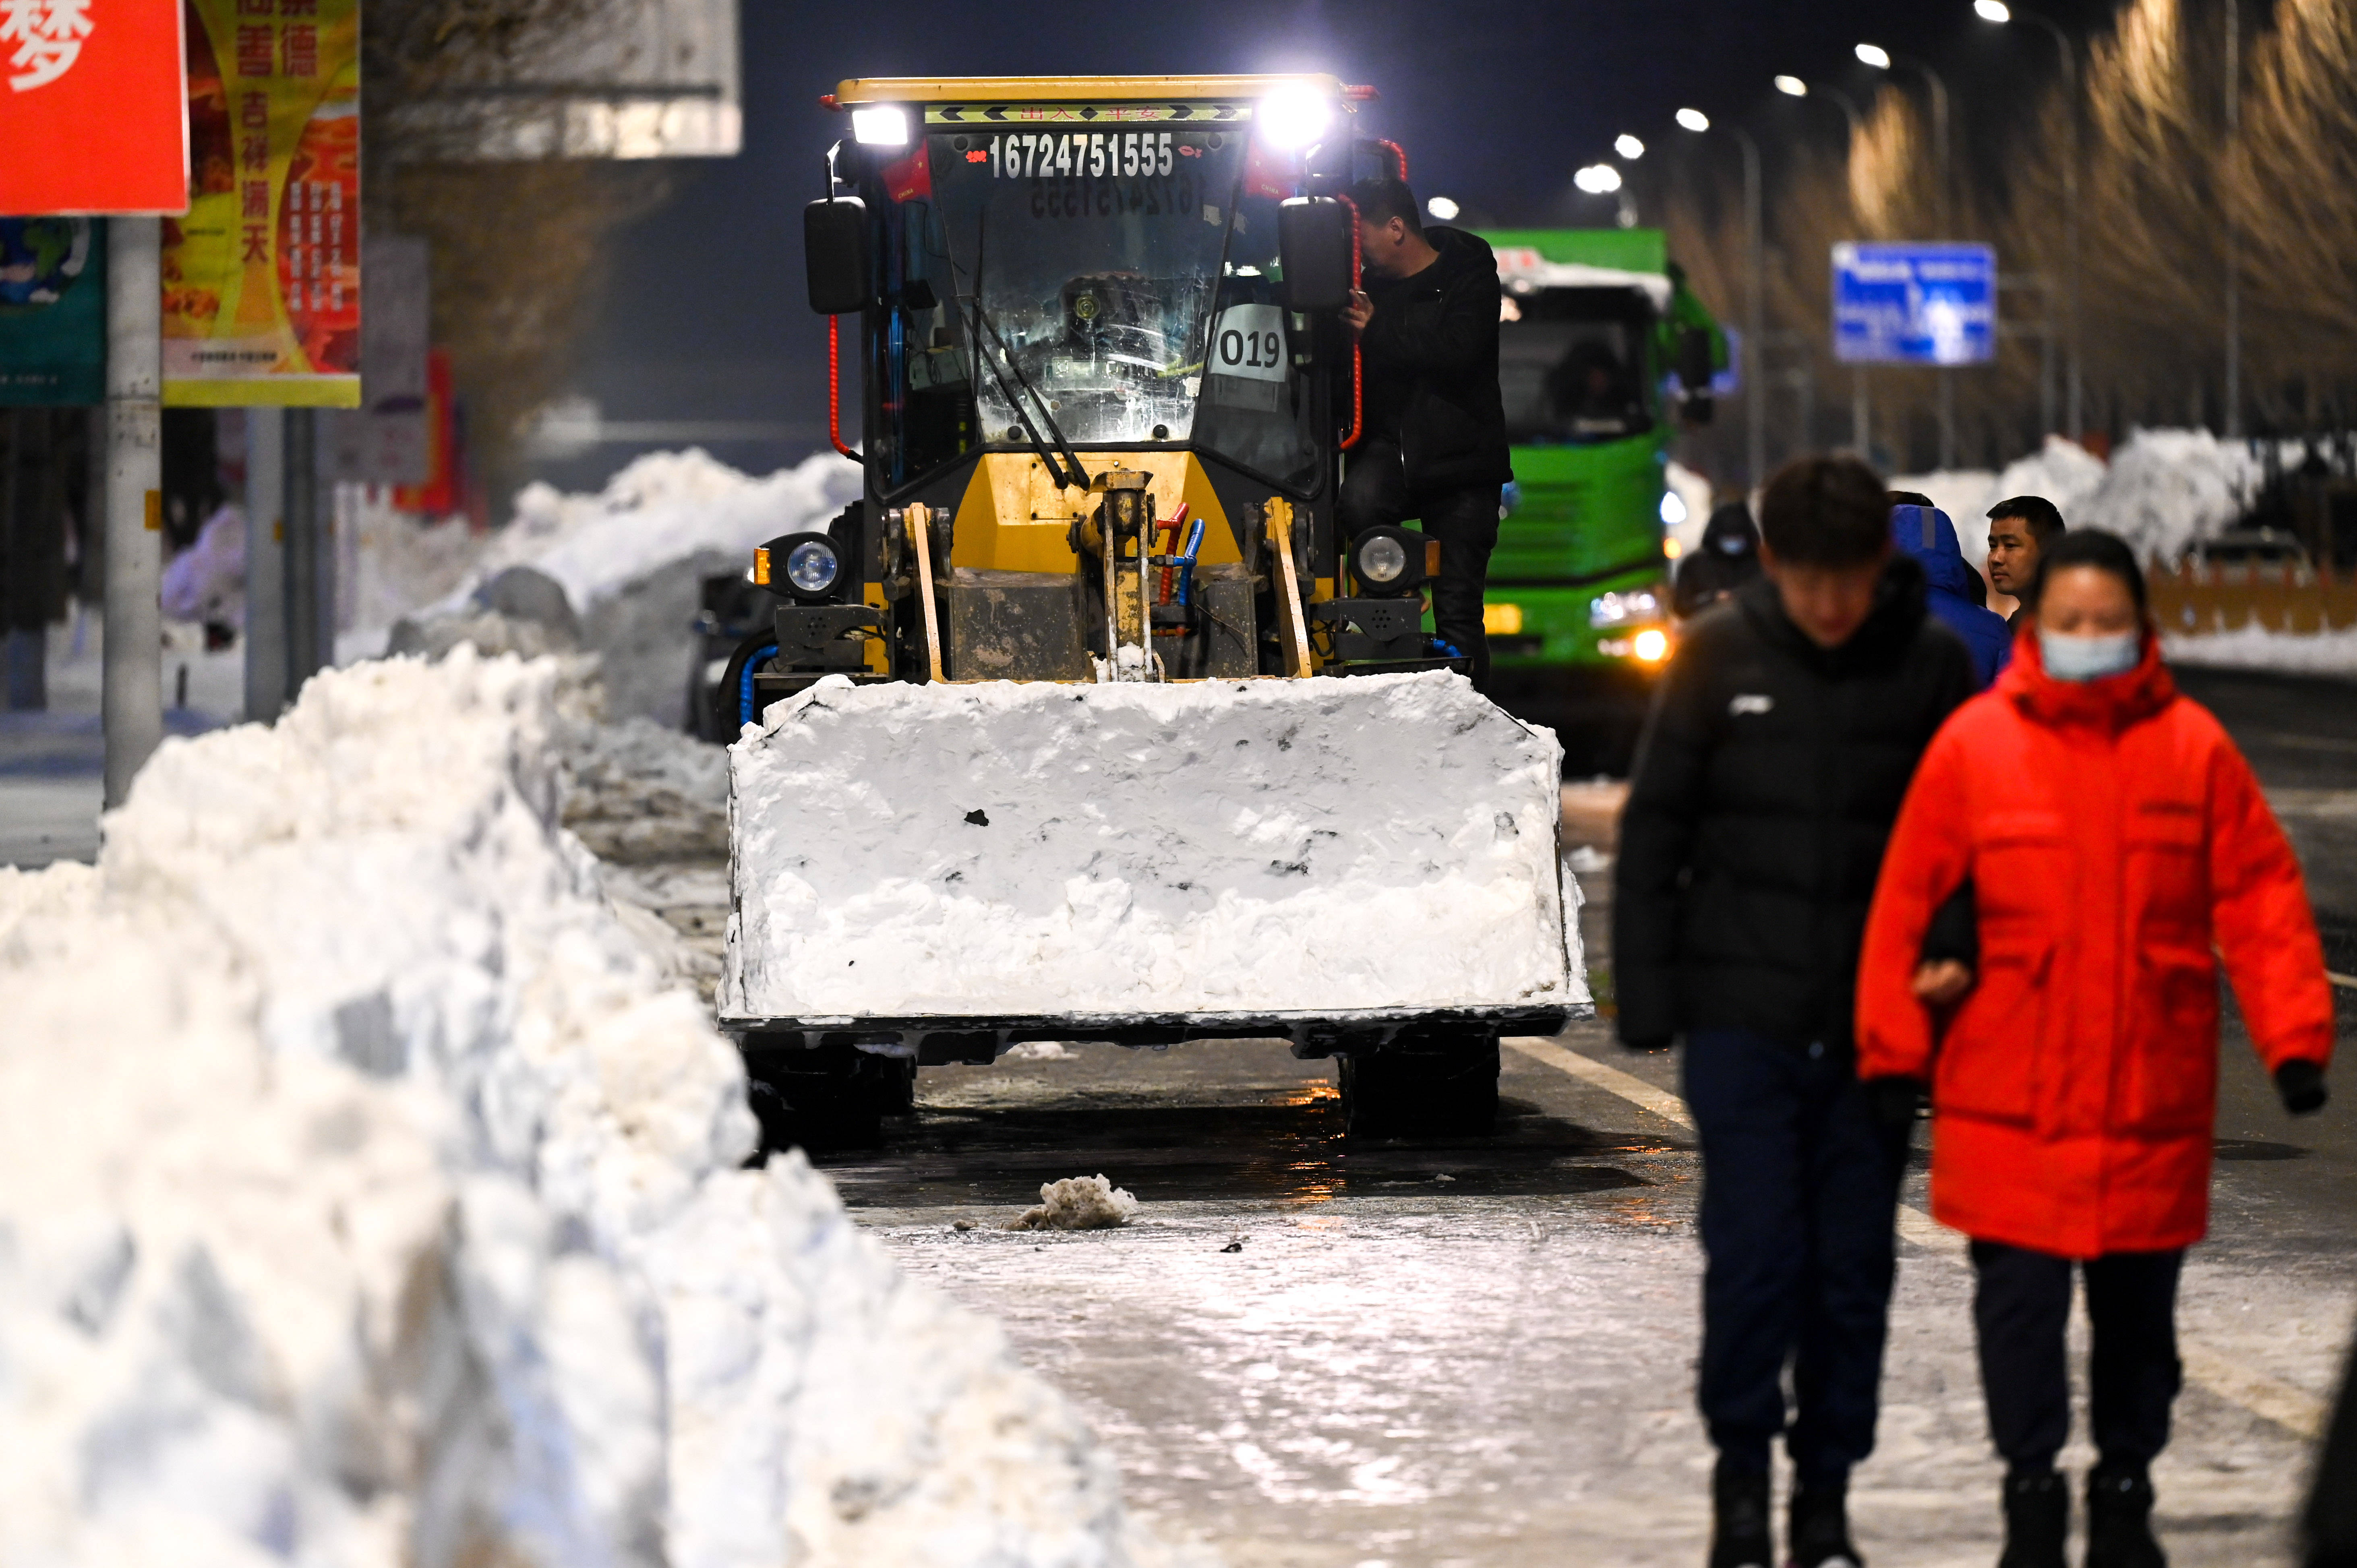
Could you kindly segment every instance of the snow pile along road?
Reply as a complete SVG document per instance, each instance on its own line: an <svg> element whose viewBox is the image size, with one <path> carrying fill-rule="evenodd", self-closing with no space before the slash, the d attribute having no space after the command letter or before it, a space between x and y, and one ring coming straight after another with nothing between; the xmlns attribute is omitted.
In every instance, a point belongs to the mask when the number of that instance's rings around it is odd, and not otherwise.
<svg viewBox="0 0 2357 1568"><path fill-rule="evenodd" d="M1576 953L1568 953L1557 845L1560 752L1552 732L1523 725L1448 672L1327 680L1075 686L1009 683L857 686L835 677L778 704L732 748L731 811L735 903L719 1003L724 1018L1373 1015L1475 1007L1558 1007L1589 1001Z"/></svg>
<svg viewBox="0 0 2357 1568"><path fill-rule="evenodd" d="M1894 477L1891 488L1926 494L1955 521L1966 556L1979 566L1986 558L1986 511L2000 500L2019 495L2040 495L2056 503L2071 529L2100 528L2123 537L2147 560L2173 562L2192 543L2233 527L2245 513L2263 478L2261 464L2246 442L2222 440L2201 430L2138 430L2116 449L2109 464L2061 436L2049 436L2043 448L1995 474L1980 469Z"/></svg>
<svg viewBox="0 0 2357 1568"><path fill-rule="evenodd" d="M748 569L755 546L781 533L823 529L860 492L859 468L832 452L764 477L749 477L698 450L646 455L631 463L595 495L565 495L541 482L518 493L513 519L484 552L464 586L420 613L412 639L430 639L432 622L498 609L513 616L519 607L493 600L518 583L516 568L546 580L568 605L581 647L598 655L611 717L642 716L668 727L680 726L695 650L692 629L705 575Z"/></svg>
<svg viewBox="0 0 2357 1568"><path fill-rule="evenodd" d="M994 1327L901 1279L797 1154L740 1169L756 1139L735 1052L613 916L588 856L557 825L555 667L460 651L437 665L396 660L320 675L283 722L166 743L107 825L101 864L0 878L0 1563L52 1564L620 1565L768 1568L777 1564L1115 1564L1133 1561L1112 1465L1065 1402L1010 1360Z"/></svg>

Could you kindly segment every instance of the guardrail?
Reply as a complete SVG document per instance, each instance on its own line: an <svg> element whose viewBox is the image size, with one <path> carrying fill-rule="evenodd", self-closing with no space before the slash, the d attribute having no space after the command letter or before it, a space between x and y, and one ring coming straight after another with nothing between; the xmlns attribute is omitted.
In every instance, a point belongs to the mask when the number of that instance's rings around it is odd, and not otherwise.
<svg viewBox="0 0 2357 1568"><path fill-rule="evenodd" d="M2269 631L2307 634L2357 627L2357 575L2335 574L2327 569L2233 566L2186 566L2148 568L2148 585L2153 613L2160 631L2172 635L2194 635L2239 629L2255 624Z"/></svg>

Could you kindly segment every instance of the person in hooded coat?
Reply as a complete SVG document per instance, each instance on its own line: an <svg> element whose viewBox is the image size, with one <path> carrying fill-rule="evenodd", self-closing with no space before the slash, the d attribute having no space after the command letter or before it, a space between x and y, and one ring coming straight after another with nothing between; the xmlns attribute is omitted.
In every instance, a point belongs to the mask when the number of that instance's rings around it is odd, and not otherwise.
<svg viewBox="0 0 2357 1568"><path fill-rule="evenodd" d="M1928 586L1927 608L1963 638L1973 657L1976 690L1986 690L2010 660L2012 639L2004 619L1975 600L1973 568L1964 560L1953 524L1945 513L1927 505L1898 504L1891 509L1891 530L1894 545L1922 566Z"/></svg>
<svg viewBox="0 0 2357 1568"><path fill-rule="evenodd" d="M1760 574L1759 535L1747 506L1738 500L1717 506L1708 520L1697 549L1679 562L1672 590L1672 613L1683 621L1715 601L1731 595Z"/></svg>
<svg viewBox="0 0 2357 1568"><path fill-rule="evenodd" d="M1858 966L1857 1070L1887 1125L1909 1123L1927 1079L1935 1125L1930 1189L1934 1218L1969 1236L1978 1283L1974 1309L1992 1438L2005 1461L2006 1568L2061 1568L2069 1500L2055 1466L2070 1421L2064 1343L2075 1266L2083 1273L2092 1332L2092 1423L2100 1462L2088 1477L2089 1568L2163 1568L2147 1466L2164 1445L2180 1375L2172 1313L2183 1251L2205 1233L2219 1069L2219 956L2255 1046L2294 1115L2321 1108L2334 1035L2333 998L2298 861L2243 757L2213 716L2178 692L2161 659L2135 554L2112 534L2068 533L2049 546L2031 590L2032 624L1996 688L1960 707L1922 755L1884 855ZM1921 950L1936 912L1968 881L1976 902L1977 975L1943 975Z"/></svg>

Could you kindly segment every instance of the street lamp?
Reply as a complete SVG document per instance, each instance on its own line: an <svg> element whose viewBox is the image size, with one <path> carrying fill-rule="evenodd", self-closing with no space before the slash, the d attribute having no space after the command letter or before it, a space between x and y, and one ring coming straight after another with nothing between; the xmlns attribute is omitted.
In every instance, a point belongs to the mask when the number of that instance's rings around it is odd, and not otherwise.
<svg viewBox="0 0 2357 1568"><path fill-rule="evenodd" d="M1749 266L1747 309L1740 373L1747 414L1747 478L1753 487L1765 483L1765 388L1761 371L1763 357L1764 244L1761 203L1760 159L1756 141L1741 127L1730 124L1719 128L1736 139L1742 153L1743 193ZM1689 132L1700 134L1712 130L1712 121L1699 110L1681 107L1674 115L1677 124Z"/></svg>
<svg viewBox="0 0 2357 1568"><path fill-rule="evenodd" d="M1443 222L1449 222L1458 217L1461 209L1456 201L1446 196L1435 195L1426 201L1426 211L1431 217Z"/></svg>
<svg viewBox="0 0 2357 1568"><path fill-rule="evenodd" d="M1929 85L1933 102L1934 133L1934 160L1939 174L1941 203L1944 214L1950 197L1949 122L1949 92L1942 77L1925 62L1907 56L1895 56L1878 45L1863 41L1855 47L1855 57L1868 66L1885 72L1902 66L1921 75Z"/></svg>
<svg viewBox="0 0 2357 1568"><path fill-rule="evenodd" d="M1862 364L1852 365L1852 446L1862 458L1869 450L1871 421L1866 370ZM1835 90L1820 88L1813 91L1838 107L1846 118L1853 147L1864 139L1863 117L1856 102L1846 94ZM1773 81L1778 90L1790 97L1807 98L1813 90L1804 80L1790 75L1778 75Z"/></svg>
<svg viewBox="0 0 2357 1568"><path fill-rule="evenodd" d="M1645 144L1633 134L1622 134L1616 138L1614 145L1615 150L1622 158L1632 161L1641 157L1645 150Z"/></svg>
<svg viewBox="0 0 2357 1568"><path fill-rule="evenodd" d="M2063 166L2065 246L2065 309L2068 319L2065 422L2074 441L2083 429L2081 310L2082 237L2079 167L2082 156L2079 98L2075 46L2067 31L2050 18L2029 11L2014 11L2000 0L1975 0L1975 12L1986 21L2002 25L2018 20L2045 30L2056 44L2062 71L2068 109L2069 142Z"/></svg>

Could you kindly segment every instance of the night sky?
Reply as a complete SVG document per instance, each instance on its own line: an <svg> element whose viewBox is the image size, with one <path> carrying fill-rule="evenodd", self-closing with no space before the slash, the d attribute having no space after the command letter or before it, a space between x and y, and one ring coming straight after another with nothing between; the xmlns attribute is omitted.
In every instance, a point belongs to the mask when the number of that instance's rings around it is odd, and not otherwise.
<svg viewBox="0 0 2357 1568"><path fill-rule="evenodd" d="M1843 123L1831 104L1784 99L1769 81L1780 70L1867 97L1882 76L1852 58L1860 38L1927 60L1949 79L1960 135L1984 162L2007 155L2009 124L2056 69L2053 42L2045 33L1979 21L1967 0L1656 0L1651 4L1540 5L1464 0L1090 5L805 4L796 0L742 0L745 151L734 159L682 164L673 199L617 236L612 282L577 384L613 419L754 421L783 426L771 440L708 443L718 456L761 470L823 445L823 332L802 299L799 209L818 196L822 153L849 127L814 102L844 77L942 74L1202 73L1320 69L1381 91L1358 117L1363 133L1392 137L1407 146L1418 196L1448 194L1484 223L1609 222L1610 201L1577 196L1569 177L1629 131L1650 144L1649 158L1733 158L1731 143L1677 132L1669 115L1684 103L1750 126L1770 155L1803 137L1835 146ZM545 471L567 485L594 484L642 447L613 446ZM2112 8L2102 0L2050 0L2046 14L2076 27L2103 25Z"/></svg>

